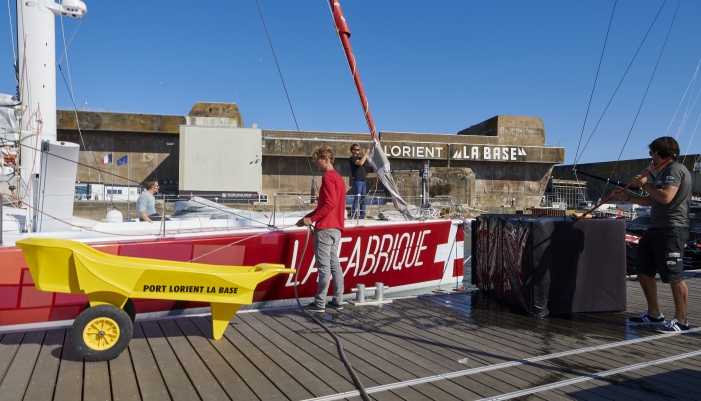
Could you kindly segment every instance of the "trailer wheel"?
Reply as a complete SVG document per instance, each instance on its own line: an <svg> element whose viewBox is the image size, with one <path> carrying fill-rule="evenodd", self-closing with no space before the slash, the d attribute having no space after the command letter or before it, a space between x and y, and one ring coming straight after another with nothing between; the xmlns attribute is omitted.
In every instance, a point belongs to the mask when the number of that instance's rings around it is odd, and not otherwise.
<svg viewBox="0 0 701 401"><path fill-rule="evenodd" d="M132 323L134 322L136 314L135 305L133 301L129 298L126 302L123 308L123 309L129 316ZM87 302L84 308L84 310L86 310L91 307L89 302Z"/></svg>
<svg viewBox="0 0 701 401"><path fill-rule="evenodd" d="M85 310L76 318L71 329L71 343L76 352L85 360L95 362L111 360L118 356L129 344L133 334L133 324L128 314L120 308L110 305L99 305Z"/></svg>

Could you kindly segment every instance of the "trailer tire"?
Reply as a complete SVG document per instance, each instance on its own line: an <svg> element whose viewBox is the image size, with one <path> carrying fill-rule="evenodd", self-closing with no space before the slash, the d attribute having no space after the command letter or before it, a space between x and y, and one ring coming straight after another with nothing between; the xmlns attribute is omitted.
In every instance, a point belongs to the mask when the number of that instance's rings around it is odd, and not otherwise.
<svg viewBox="0 0 701 401"><path fill-rule="evenodd" d="M128 315L133 323L135 321L136 311L134 302L129 298L126 302L123 308L123 309ZM84 310L86 310L91 307L89 302L87 302L84 308Z"/></svg>
<svg viewBox="0 0 701 401"><path fill-rule="evenodd" d="M96 362L111 360L117 357L128 346L133 334L133 324L128 314L120 308L110 305L99 305L84 310L75 320L71 329L71 344L76 352L87 361Z"/></svg>

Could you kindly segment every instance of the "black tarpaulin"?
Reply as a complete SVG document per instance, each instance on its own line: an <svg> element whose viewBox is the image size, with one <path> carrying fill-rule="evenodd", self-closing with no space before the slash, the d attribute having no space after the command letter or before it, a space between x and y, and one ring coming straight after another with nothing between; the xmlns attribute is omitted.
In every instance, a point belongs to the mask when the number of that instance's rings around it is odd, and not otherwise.
<svg viewBox="0 0 701 401"><path fill-rule="evenodd" d="M617 219L606 219L574 220L559 218L544 218L502 215L482 215L473 224L473 246L472 251L473 273L472 280L474 284L491 295L517 307L534 316L559 315L580 312L622 311L626 309L626 298L625 221Z"/></svg>

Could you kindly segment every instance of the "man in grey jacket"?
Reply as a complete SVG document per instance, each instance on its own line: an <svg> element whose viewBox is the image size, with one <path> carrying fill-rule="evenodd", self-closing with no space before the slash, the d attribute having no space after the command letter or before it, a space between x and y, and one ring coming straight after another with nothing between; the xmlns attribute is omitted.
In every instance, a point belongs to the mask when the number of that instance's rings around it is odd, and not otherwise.
<svg viewBox="0 0 701 401"><path fill-rule="evenodd" d="M144 183L145 190L141 193L136 202L137 212L141 221L153 222L154 221L160 221L161 217L157 213L155 206L155 194L157 194L159 190L159 185L157 179L149 178Z"/></svg>

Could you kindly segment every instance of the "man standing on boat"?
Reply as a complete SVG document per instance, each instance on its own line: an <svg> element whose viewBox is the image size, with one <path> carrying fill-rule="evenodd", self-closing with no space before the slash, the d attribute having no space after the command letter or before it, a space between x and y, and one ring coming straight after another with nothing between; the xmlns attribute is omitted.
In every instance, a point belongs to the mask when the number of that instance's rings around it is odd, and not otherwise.
<svg viewBox="0 0 701 401"><path fill-rule="evenodd" d="M350 164L352 179L352 184L354 197L351 212L351 218L357 218L364 219L366 216L366 209L365 198L367 194L366 177L366 171L365 166L368 165L366 160L371 149L366 149L365 154L360 158L360 146L357 142L351 145L350 150L352 155L350 158ZM358 210L360 206L360 213L358 216Z"/></svg>
<svg viewBox="0 0 701 401"><path fill-rule="evenodd" d="M321 146L312 155L318 169L322 174L322 182L319 192L317 208L296 223L297 226L309 226L316 223L313 235L313 242L318 273L318 287L314 302L305 307L306 311L324 313L327 305L335 309L342 309L344 288L343 281L343 274L338 257L338 249L341 238L341 232L344 228L345 212L345 182L339 173L334 170L334 152L329 146ZM326 298L331 279L333 279L334 287L334 293L332 301L326 304Z"/></svg>
<svg viewBox="0 0 701 401"><path fill-rule="evenodd" d="M658 326L657 331L667 333L689 332L689 323L686 317L688 298L688 289L683 277L683 251L688 238L688 218L691 200L691 177L686 167L676 161L679 154L679 145L673 137L659 137L649 144L650 155L655 166L670 156L673 160L663 167L652 180L637 175L632 178L632 183L645 190L649 196L639 196L624 194L614 194L616 199L646 206L651 206L650 217L651 222L650 227L639 241L635 266L639 281L647 301L648 309L639 316L627 319L630 325L651 325ZM675 317L667 323L659 306L655 276L657 270L663 283L670 283L675 306Z"/></svg>
<svg viewBox="0 0 701 401"><path fill-rule="evenodd" d="M157 179L149 178L144 183L145 190L141 193L136 202L137 212L140 218L140 221L148 221L146 222L160 221L161 219L155 208L155 194L157 194L159 190L159 185Z"/></svg>

